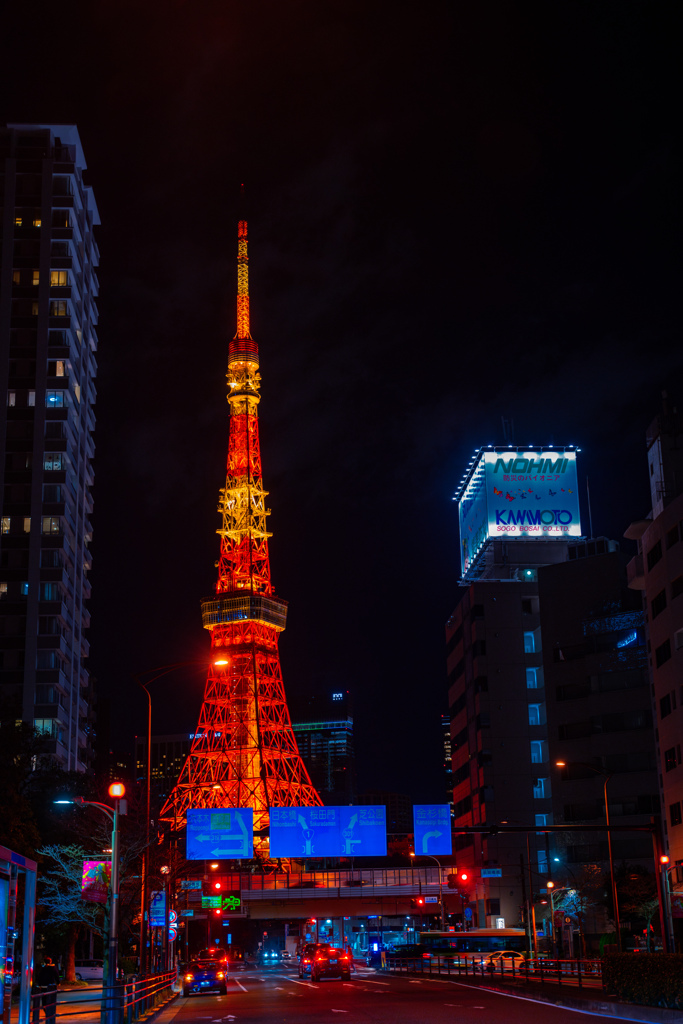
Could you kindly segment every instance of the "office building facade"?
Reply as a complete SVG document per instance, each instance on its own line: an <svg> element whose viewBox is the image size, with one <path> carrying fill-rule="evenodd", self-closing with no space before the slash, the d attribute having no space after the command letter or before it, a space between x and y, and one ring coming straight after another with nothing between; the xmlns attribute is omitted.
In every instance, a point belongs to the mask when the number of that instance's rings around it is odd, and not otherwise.
<svg viewBox="0 0 683 1024"><path fill-rule="evenodd" d="M87 659L88 611L94 442L98 283L95 269L100 259L93 231L100 220L92 191L84 182L85 161L78 131L74 125L8 125L0 129L2 164L2 245L0 256L0 375L3 410L0 425L2 456L0 463L0 698L43 736L46 751L66 770L86 771L92 763L94 723Z"/></svg>
<svg viewBox="0 0 683 1024"><path fill-rule="evenodd" d="M630 525L626 533L627 538L637 541L638 552L628 565L629 586L642 593L648 633L649 662L652 682L653 715L656 726L657 758L666 845L673 865L683 865L683 760L681 755L683 702L683 538L683 421L665 397L663 411L651 424L646 435L647 456L652 506L649 516ZM676 875L676 889L680 891L683 874L679 869Z"/></svg>
<svg viewBox="0 0 683 1024"><path fill-rule="evenodd" d="M616 542L600 538L588 541L559 528L566 522L578 527L578 506L562 498L563 480L538 479L546 461L532 452L503 460L509 471L519 464L519 479L512 473L489 488L489 511L461 510L461 534L469 521L482 524L464 546L462 592L446 629L449 705L451 718L454 825L507 825L531 830L458 836L455 843L459 867L468 867L474 880L469 894L474 918L480 925L495 927L497 917L512 927L533 916L550 941L551 921L546 882L564 886L593 866L605 876L609 871L606 832L582 832L581 825L595 826L605 821L604 784L607 775L611 823L623 826L649 825L659 807L643 613L639 602L627 585L626 560ZM653 867L651 837L624 833L613 840L614 858ZM487 482L475 462L462 490L482 502ZM588 927L593 932L606 932L612 927L598 906ZM517 531L517 536L485 536L487 520L492 530ZM560 834L541 831L552 824L573 826ZM553 512L537 512L549 490ZM532 499L539 495L538 507L521 495L519 483ZM482 877L482 868L493 869L498 877ZM489 459L490 473L497 464L497 452ZM543 537L543 523L557 534Z"/></svg>
<svg viewBox="0 0 683 1024"><path fill-rule="evenodd" d="M290 700L292 725L300 754L308 771L313 785L326 804L347 804L353 802L355 787L355 761L352 707L350 693L342 690L303 699Z"/></svg>

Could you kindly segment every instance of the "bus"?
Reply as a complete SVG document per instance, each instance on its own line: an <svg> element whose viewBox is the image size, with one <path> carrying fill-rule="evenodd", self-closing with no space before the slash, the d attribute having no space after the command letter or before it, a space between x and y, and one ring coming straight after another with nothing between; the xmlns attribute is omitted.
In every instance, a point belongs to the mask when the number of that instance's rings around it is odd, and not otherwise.
<svg viewBox="0 0 683 1024"><path fill-rule="evenodd" d="M486 928L456 932L434 931L420 932L420 944L434 956L441 956L480 961L490 954L505 951L513 951L529 958L530 954L527 935L524 929L512 928L493 929Z"/></svg>

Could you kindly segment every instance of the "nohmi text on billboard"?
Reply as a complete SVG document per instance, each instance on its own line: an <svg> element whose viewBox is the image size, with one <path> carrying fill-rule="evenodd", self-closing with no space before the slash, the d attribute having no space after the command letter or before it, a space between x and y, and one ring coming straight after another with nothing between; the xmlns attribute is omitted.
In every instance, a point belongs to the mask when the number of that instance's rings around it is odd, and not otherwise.
<svg viewBox="0 0 683 1024"><path fill-rule="evenodd" d="M505 538L544 539L562 539L581 536L576 456L576 450L552 449L513 449L506 451L482 450L459 500L459 517L462 573L466 574L488 540Z"/></svg>

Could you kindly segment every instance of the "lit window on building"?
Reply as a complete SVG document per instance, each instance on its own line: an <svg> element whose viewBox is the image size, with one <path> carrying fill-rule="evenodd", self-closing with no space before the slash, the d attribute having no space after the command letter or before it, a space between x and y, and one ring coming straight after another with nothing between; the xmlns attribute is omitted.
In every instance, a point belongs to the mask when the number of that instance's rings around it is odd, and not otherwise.
<svg viewBox="0 0 683 1024"><path fill-rule="evenodd" d="M65 464L64 461L65 457L63 453L54 453L46 452L44 455L43 468L47 471L59 471L65 468Z"/></svg>
<svg viewBox="0 0 683 1024"><path fill-rule="evenodd" d="M28 395L28 407L35 407L35 390L29 390Z"/></svg>
<svg viewBox="0 0 683 1024"><path fill-rule="evenodd" d="M550 782L549 778L536 778L533 788L533 795L534 799L544 799L550 797Z"/></svg>
<svg viewBox="0 0 683 1024"><path fill-rule="evenodd" d="M50 285L56 287L63 287L68 285L68 270L51 270L50 275Z"/></svg>
<svg viewBox="0 0 683 1024"><path fill-rule="evenodd" d="M56 534L60 532L60 521L59 517L45 516L47 517L42 517L42 534Z"/></svg>
<svg viewBox="0 0 683 1024"><path fill-rule="evenodd" d="M8 586L7 582L0 582L0 599L6 596L8 591Z"/></svg>
<svg viewBox="0 0 683 1024"><path fill-rule="evenodd" d="M524 653L535 653L535 641L533 632L525 632L523 636L524 636Z"/></svg>
<svg viewBox="0 0 683 1024"><path fill-rule="evenodd" d="M33 227L38 227L39 229L42 225L42 220L40 217L37 217L33 218L32 223Z"/></svg>
<svg viewBox="0 0 683 1024"><path fill-rule="evenodd" d="M23 522L23 531L26 533L30 533L31 527L31 517L24 517Z"/></svg>
<svg viewBox="0 0 683 1024"><path fill-rule="evenodd" d="M7 391L7 405L10 407L14 407L16 404L16 392L12 391Z"/></svg>
<svg viewBox="0 0 683 1024"><path fill-rule="evenodd" d="M29 585L27 581L21 581L20 586L20 593L22 597L28 597Z"/></svg>
<svg viewBox="0 0 683 1024"><path fill-rule="evenodd" d="M13 270L12 280L13 284L17 285L21 285L21 270Z"/></svg>
<svg viewBox="0 0 683 1024"><path fill-rule="evenodd" d="M11 522L10 517L3 516L0 521L0 529L3 534L8 534L10 531L10 524Z"/></svg>
<svg viewBox="0 0 683 1024"><path fill-rule="evenodd" d="M21 227L23 224L23 220L22 216L15 216L15 226Z"/></svg>
<svg viewBox="0 0 683 1024"><path fill-rule="evenodd" d="M40 271L34 269L32 272L32 285L37 286L40 282Z"/></svg>
<svg viewBox="0 0 683 1024"><path fill-rule="evenodd" d="M528 704L528 717L529 725L534 726L545 724L546 717L545 714L545 704Z"/></svg>
<svg viewBox="0 0 683 1024"><path fill-rule="evenodd" d="M526 685L528 689L534 689L538 688L538 670L535 668L526 668Z"/></svg>
<svg viewBox="0 0 683 1024"><path fill-rule="evenodd" d="M64 391L59 390L51 391L46 391L46 407L51 408L60 408L64 407Z"/></svg>

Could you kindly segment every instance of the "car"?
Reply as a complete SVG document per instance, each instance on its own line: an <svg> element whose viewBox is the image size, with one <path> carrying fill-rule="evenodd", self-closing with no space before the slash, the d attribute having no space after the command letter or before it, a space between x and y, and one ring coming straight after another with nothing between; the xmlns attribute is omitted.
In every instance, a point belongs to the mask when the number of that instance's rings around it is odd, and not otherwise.
<svg viewBox="0 0 683 1024"><path fill-rule="evenodd" d="M77 960L75 963L75 972L77 980L82 981L103 980L103 975L104 961L99 959L90 959L86 960Z"/></svg>
<svg viewBox="0 0 683 1024"><path fill-rule="evenodd" d="M327 944L319 944L316 949L312 959L311 970L311 981L318 982L323 977L337 977L343 980L350 980L351 959L344 949Z"/></svg>
<svg viewBox="0 0 683 1024"><path fill-rule="evenodd" d="M190 964L183 974L183 995L187 997L194 992L206 992L217 989L221 995L227 995L228 964L227 955L224 951L216 947L208 950L202 950Z"/></svg>
<svg viewBox="0 0 683 1024"><path fill-rule="evenodd" d="M280 954L278 951L268 950L259 950L257 954L257 965L262 967L277 966L280 962Z"/></svg>
<svg viewBox="0 0 683 1024"><path fill-rule="evenodd" d="M525 965L526 961L525 957L517 951L505 950L493 953L482 959L483 963L487 970L491 972L503 970L513 970L517 971Z"/></svg>

